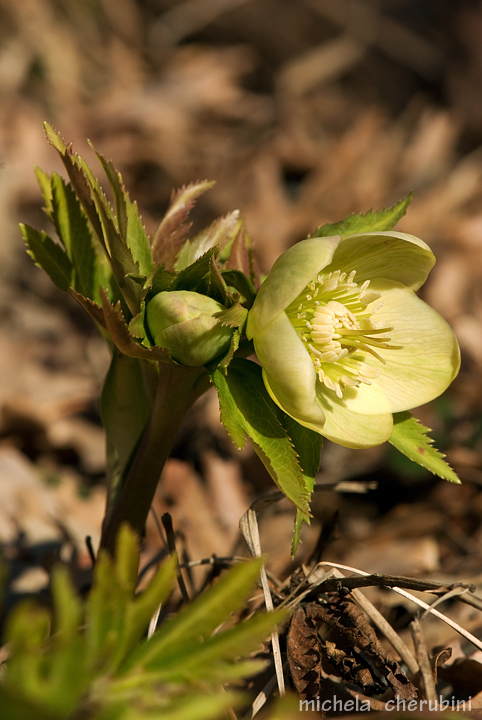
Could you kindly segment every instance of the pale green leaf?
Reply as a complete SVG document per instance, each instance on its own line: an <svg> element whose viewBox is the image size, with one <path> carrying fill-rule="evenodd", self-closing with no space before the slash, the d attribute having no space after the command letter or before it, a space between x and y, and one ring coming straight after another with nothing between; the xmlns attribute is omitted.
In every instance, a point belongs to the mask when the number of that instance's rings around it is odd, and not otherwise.
<svg viewBox="0 0 482 720"><path fill-rule="evenodd" d="M110 271L106 273L105 265L102 257L96 251L87 219L70 184L66 185L62 178L55 173L51 176L52 198L52 206L51 219L63 244L75 270L74 287L78 292L92 300L99 300L98 285L108 286Z"/></svg>
<svg viewBox="0 0 482 720"><path fill-rule="evenodd" d="M143 289L143 293L145 294L145 300L149 300L156 294L164 291L168 289L175 279L177 275L177 273L165 270L164 265L159 265L146 279Z"/></svg>
<svg viewBox="0 0 482 720"><path fill-rule="evenodd" d="M220 260L226 270L236 270L241 272L247 276L254 287L258 289L260 284L259 271L252 241L245 227L244 221L240 220L232 232L228 243L220 248Z"/></svg>
<svg viewBox="0 0 482 720"><path fill-rule="evenodd" d="M48 218L52 220L52 195L51 178L47 173L37 166L35 166L34 171L39 185L41 190L42 195L45 205L44 210Z"/></svg>
<svg viewBox="0 0 482 720"><path fill-rule="evenodd" d="M116 346L121 352L130 357L148 360L156 360L162 362L169 362L169 355L168 350L157 347L146 347L134 341L133 336L129 333L129 329L119 303L114 306L109 301L106 292L100 288L103 315L105 324L105 328Z"/></svg>
<svg viewBox="0 0 482 720"><path fill-rule="evenodd" d="M175 262L174 269L180 271L192 264L210 249L217 245L223 248L230 242L233 231L239 219L239 212L237 210L225 216L217 219L209 226L201 231L193 240L187 239L181 247Z"/></svg>
<svg viewBox="0 0 482 720"><path fill-rule="evenodd" d="M78 629L81 623L82 611L82 607L80 599L74 590L68 568L64 565L58 565L53 568L51 580L51 590L55 613L55 633L62 633L64 641L66 635L70 640Z"/></svg>
<svg viewBox="0 0 482 720"><path fill-rule="evenodd" d="M139 539L128 524L124 522L121 526L116 539L116 545L114 567L119 586L125 591L127 595L133 598L137 582L139 562Z"/></svg>
<svg viewBox="0 0 482 720"><path fill-rule="evenodd" d="M66 169L75 192L97 236L107 255L114 275L118 285L133 315L138 313L142 289L127 275L132 274L139 275L139 269L128 246L121 236L111 208L91 169L79 155L72 150L71 146L66 146L59 135L46 122L44 126L48 140L59 153Z"/></svg>
<svg viewBox="0 0 482 720"><path fill-rule="evenodd" d="M304 483L310 497L313 491L316 474L319 468L321 450L323 446L323 438L320 434L302 426L289 416L285 414L284 425L286 430L293 443L302 471ZM294 556L300 540L300 532L303 521L307 520L306 516L297 508L291 551L291 555Z"/></svg>
<svg viewBox="0 0 482 720"><path fill-rule="evenodd" d="M177 563L177 556L171 556L160 567L146 589L136 597L128 606L125 620L117 646L117 652L113 667L117 667L143 636L155 611L170 595L176 575Z"/></svg>
<svg viewBox="0 0 482 720"><path fill-rule="evenodd" d="M250 653L254 648L265 640L279 623L285 619L289 611L285 609L267 613L258 613L245 622L240 622L233 628L218 633L202 642L173 646L150 660L145 666L147 670L155 670L164 681L179 682L186 677L208 680L212 678L212 671L216 673L216 665Z"/></svg>
<svg viewBox="0 0 482 720"><path fill-rule="evenodd" d="M128 326L130 334L134 337L142 340L142 344L148 347L152 345L151 341L147 333L145 320L146 310L145 302L143 301L141 304L141 311L130 321Z"/></svg>
<svg viewBox="0 0 482 720"><path fill-rule="evenodd" d="M223 270L221 273L229 291L233 290L240 294L239 301L249 309L252 305L256 296L256 293L253 285L249 278L242 272L238 270Z"/></svg>
<svg viewBox="0 0 482 720"><path fill-rule="evenodd" d="M451 482L459 484L460 480L454 471L444 459L444 455L433 446L433 439L426 434L431 430L424 426L408 412L400 412L393 415L394 427L389 441L394 447L410 459L436 475Z"/></svg>
<svg viewBox="0 0 482 720"><path fill-rule="evenodd" d="M73 282L73 266L67 255L61 246L53 241L44 231L40 233L32 227L24 224L20 224L20 229L22 236L28 247L27 253L32 257L36 264L44 270L50 277L54 284L62 290L67 291Z"/></svg>
<svg viewBox="0 0 482 720"><path fill-rule="evenodd" d="M212 373L212 381L216 388L219 399L221 416L221 420L235 446L240 450L244 447L247 433L246 427L247 423L236 403L227 380L224 373L217 369Z"/></svg>
<svg viewBox="0 0 482 720"><path fill-rule="evenodd" d="M189 266L180 272L170 285L169 290L186 290L200 293L213 298L222 304L226 304L227 294L227 286L216 264L216 259L218 252L218 248L211 248L202 256Z"/></svg>
<svg viewBox="0 0 482 720"><path fill-rule="evenodd" d="M240 449L244 446L245 434L249 437L257 453L280 490L290 499L307 519L309 512L309 492L306 487L293 445L283 425L284 414L269 397L262 379L261 368L251 361L236 358L230 365L226 375L218 369L213 372L212 378L218 392L221 410L221 419L236 446Z"/></svg>
<svg viewBox="0 0 482 720"><path fill-rule="evenodd" d="M156 264L162 263L169 271L174 268L176 257L189 229L190 225L186 223L189 213L199 197L214 185L213 181L204 180L189 184L172 193L169 207L156 232L152 241L152 251L154 260Z"/></svg>
<svg viewBox="0 0 482 720"><path fill-rule="evenodd" d="M87 667L96 675L111 671L114 659L117 655L119 642L126 620L127 609L131 596L119 583L111 558L106 551L101 550L97 555L95 568L94 581L87 600L86 615L85 643Z"/></svg>
<svg viewBox="0 0 482 720"><path fill-rule="evenodd" d="M324 237L336 235L340 235L345 236L359 233L388 231L392 229L397 222L404 216L411 201L413 195L411 191L406 197L390 208L382 208L375 211L371 210L364 214L353 214L339 222L326 224L319 228L313 233L312 237Z"/></svg>
<svg viewBox="0 0 482 720"><path fill-rule="evenodd" d="M248 310L238 303L229 308L215 315L220 321L222 326L228 326L232 328L244 328L246 321Z"/></svg>
<svg viewBox="0 0 482 720"><path fill-rule="evenodd" d="M247 563L243 563L234 567L210 590L199 597L170 620L165 623L156 634L133 654L126 664L128 670L134 667L144 667L148 664L160 662L166 654L209 635L222 623L228 619L231 613L241 605L251 590L259 574L262 562L260 559Z"/></svg>
<svg viewBox="0 0 482 720"><path fill-rule="evenodd" d="M102 154L95 152L102 165L114 193L118 229L122 238L131 251L134 260L138 265L140 273L147 275L153 270L154 266L150 244L138 211L137 203L131 201L123 183L122 176L114 167L111 161L106 161Z"/></svg>

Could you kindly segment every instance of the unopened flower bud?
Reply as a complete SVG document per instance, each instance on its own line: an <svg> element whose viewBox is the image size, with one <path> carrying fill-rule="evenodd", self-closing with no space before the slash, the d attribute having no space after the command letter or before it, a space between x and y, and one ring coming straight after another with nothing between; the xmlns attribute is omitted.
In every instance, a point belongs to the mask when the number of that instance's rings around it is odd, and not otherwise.
<svg viewBox="0 0 482 720"><path fill-rule="evenodd" d="M147 305L146 314L148 328L156 345L168 349L173 359L180 364L190 366L202 366L228 350L233 332L231 328L223 325L214 315L225 310L224 306L211 298L192 291L167 291L156 294Z"/></svg>

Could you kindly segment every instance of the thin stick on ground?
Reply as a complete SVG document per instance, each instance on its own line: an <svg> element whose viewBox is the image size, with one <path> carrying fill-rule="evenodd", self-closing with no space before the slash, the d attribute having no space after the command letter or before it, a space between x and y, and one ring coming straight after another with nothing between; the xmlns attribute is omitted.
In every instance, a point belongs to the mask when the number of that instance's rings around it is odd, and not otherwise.
<svg viewBox="0 0 482 720"><path fill-rule="evenodd" d="M253 557L261 557L262 553L256 512L252 509L248 509L241 519L240 526L244 538ZM278 631L276 629L272 634L271 638L275 668L280 696L285 695L285 686ZM272 612L274 608L265 568L261 569L260 577L266 606L268 612Z"/></svg>
<svg viewBox="0 0 482 720"><path fill-rule="evenodd" d="M175 535L172 522L172 518L170 514L166 512L162 516L161 520L166 534L169 551L171 555L177 553L175 541ZM178 567L177 577L179 586L184 602L189 603L190 600L186 585L180 568Z"/></svg>
<svg viewBox="0 0 482 720"><path fill-rule="evenodd" d="M416 617L411 624L412 637L416 653L418 663L420 667L420 678L425 698L429 703L431 709L437 707L437 700L436 689L432 670L429 656L425 640L423 636L420 620Z"/></svg>

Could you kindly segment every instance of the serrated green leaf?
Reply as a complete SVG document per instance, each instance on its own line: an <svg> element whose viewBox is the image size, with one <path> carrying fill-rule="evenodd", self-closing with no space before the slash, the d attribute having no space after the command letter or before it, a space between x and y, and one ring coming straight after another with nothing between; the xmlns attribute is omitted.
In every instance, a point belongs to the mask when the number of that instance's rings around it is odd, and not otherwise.
<svg viewBox="0 0 482 720"><path fill-rule="evenodd" d="M99 300L98 285L108 286L110 270L107 274L103 258L96 251L87 219L71 186L66 184L59 175L53 173L51 178L52 196L52 202L51 219L55 226L59 237L74 268L74 276L73 285L76 291L93 300Z"/></svg>
<svg viewBox="0 0 482 720"><path fill-rule="evenodd" d="M35 166L34 170L42 195L45 205L44 210L48 218L52 220L52 195L51 178L47 173L37 166Z"/></svg>
<svg viewBox="0 0 482 720"><path fill-rule="evenodd" d="M160 603L164 601L171 592L177 566L177 558L171 558L159 569L146 590L138 596L134 596L137 580L139 554L138 541L134 532L125 524L117 537L116 556L114 562L106 553L100 552L96 565L93 586L87 603L86 630L87 667L93 668L96 674L106 672L113 673L146 632L151 616Z"/></svg>
<svg viewBox="0 0 482 720"><path fill-rule="evenodd" d="M101 223L91 191L91 186L96 183L91 171L76 154L74 154L71 147L67 147L60 136L48 123L44 123L44 129L48 141L57 151L60 155L76 193L96 234L106 251L107 251Z"/></svg>
<svg viewBox="0 0 482 720"><path fill-rule="evenodd" d="M254 301L256 294L253 284L245 274L239 270L223 270L221 273L225 282L229 288L232 288L238 292L240 296L240 301L249 309L250 309Z"/></svg>
<svg viewBox="0 0 482 720"><path fill-rule="evenodd" d="M59 135L48 124L44 123L47 139L59 153L76 194L110 262L115 279L132 314L137 314L142 290L134 281L127 276L131 274L139 274L139 268L133 257L129 248L120 235L112 210L98 182L94 176L91 169L79 155L72 150L71 146L66 146Z"/></svg>
<svg viewBox="0 0 482 720"><path fill-rule="evenodd" d="M201 293L209 296L215 299L222 304L226 305L234 302L228 291L228 289L217 264L216 259L216 255L213 255L210 260L209 268L209 272L205 279L205 283L198 289Z"/></svg>
<svg viewBox="0 0 482 720"><path fill-rule="evenodd" d="M138 211L137 203L131 201L123 183L122 176L114 167L112 161L106 161L102 154L96 151L97 156L102 165L113 191L114 196L119 233L132 254L133 259L138 265L140 273L147 275L153 270L154 266L150 244Z"/></svg>
<svg viewBox="0 0 482 720"><path fill-rule="evenodd" d="M165 681L178 682L187 676L201 680L209 680L216 671L216 665L249 653L258 644L264 641L279 623L285 619L289 611L285 609L267 613L258 613L247 621L238 623L235 627L221 632L201 642L172 646L164 652L150 659L144 666L147 671L155 670L159 677Z"/></svg>
<svg viewBox="0 0 482 720"><path fill-rule="evenodd" d="M41 608L30 600L15 607L8 617L5 636L8 643L11 654L8 665L8 671L4 683L5 689L24 698L28 702L37 703L49 710L49 704L44 702L46 689L45 684L46 665L43 646L48 636L52 617L46 608Z"/></svg>
<svg viewBox="0 0 482 720"><path fill-rule="evenodd" d="M82 605L80 599L73 588L69 572L66 566L62 565L58 565L52 570L51 589L53 601L55 622L55 633L62 633L62 640L70 639L76 634L81 623L82 613Z"/></svg>
<svg viewBox="0 0 482 720"><path fill-rule="evenodd" d="M413 196L411 191L406 197L390 208L382 208L375 211L371 210L364 214L353 214L338 223L326 224L316 230L311 237L324 237L336 235L344 236L358 233L390 231L394 226L405 214Z"/></svg>
<svg viewBox="0 0 482 720"><path fill-rule="evenodd" d="M165 291L170 287L177 276L176 272L165 270L164 265L159 265L154 271L150 273L146 280L143 288L146 301L150 300L157 293Z"/></svg>
<svg viewBox="0 0 482 720"><path fill-rule="evenodd" d="M105 323L102 309L99 304L84 296L71 287L69 288L69 292L93 319L101 328L105 329Z"/></svg>
<svg viewBox="0 0 482 720"><path fill-rule="evenodd" d="M121 672L129 671L136 667L140 669L163 658L165 654L194 641L198 642L202 638L209 636L219 625L227 620L232 612L242 604L249 593L258 577L262 563L261 559L233 567L214 587L199 597L170 620L163 625L157 633L133 654Z"/></svg>
<svg viewBox="0 0 482 720"><path fill-rule="evenodd" d="M120 528L116 540L116 547L114 565L116 576L120 587L129 595L133 597L137 583L137 579L140 553L139 552L139 540L128 524L124 523Z"/></svg>
<svg viewBox="0 0 482 720"><path fill-rule="evenodd" d="M252 241L245 227L244 221L240 220L237 224L231 235L229 243L225 246L221 247L220 260L228 270L236 270L241 272L248 277L254 288L259 289L260 284L259 271Z"/></svg>
<svg viewBox="0 0 482 720"><path fill-rule="evenodd" d="M227 287L217 266L216 259L218 252L218 248L212 248L192 264L180 272L169 287L169 291L178 290L186 290L196 292L211 297L224 305L229 295Z"/></svg>
<svg viewBox="0 0 482 720"><path fill-rule="evenodd" d="M225 356L220 360L218 364L218 368L222 369L226 369L233 360L234 355L240 346L241 339L242 335L239 329L235 329L232 335L229 349Z"/></svg>
<svg viewBox="0 0 482 720"><path fill-rule="evenodd" d="M245 326L248 310L238 303L231 307L215 315L220 321L222 325L231 327L232 328L242 328Z"/></svg>
<svg viewBox="0 0 482 720"><path fill-rule="evenodd" d="M127 607L125 622L117 646L117 652L112 666L114 671L120 665L146 632L151 618L156 610L170 595L176 575L177 565L177 558L173 556L166 560L158 570L146 589L136 597Z"/></svg>
<svg viewBox="0 0 482 720"><path fill-rule="evenodd" d="M101 298L103 315L105 324L105 329L118 349L123 353L129 357L147 360L154 360L160 362L170 362L169 352L165 349L157 347L146 347L139 343L135 342L133 337L130 333L119 303L114 306L109 301L106 293L101 287L99 290Z"/></svg>
<svg viewBox="0 0 482 720"><path fill-rule="evenodd" d="M244 418L242 413L238 408L236 401L232 393L226 377L220 370L216 369L211 376L212 381L216 388L219 399L221 416L221 420L235 446L240 450L245 447L247 432L245 429L248 423Z"/></svg>
<svg viewBox="0 0 482 720"><path fill-rule="evenodd" d="M444 455L433 446L433 439L426 434L431 430L424 426L408 412L394 413L394 425L392 434L389 441L394 447L410 459L439 477L454 483L460 484L460 479L444 459Z"/></svg>
<svg viewBox="0 0 482 720"><path fill-rule="evenodd" d="M51 638L51 650L48 658L44 658L44 663L47 668L48 677L43 677L43 695L45 705L62 713L64 717L71 715L91 681L91 675L86 672L85 653L85 647L80 636L69 638L59 635Z"/></svg>
<svg viewBox="0 0 482 720"><path fill-rule="evenodd" d="M73 264L75 264L74 257L77 251L85 249L81 246L85 243L86 237L90 240L90 234L87 227L86 215L82 212L80 204L70 184L66 184L63 179L57 173L53 173L51 177L52 204L51 219L55 226L60 240Z"/></svg>
<svg viewBox="0 0 482 720"><path fill-rule="evenodd" d="M93 674L98 675L111 670L114 658L116 657L118 644L125 622L128 596L118 582L111 557L102 549L97 556L93 584L88 597L86 612L85 646L86 650L86 665Z"/></svg>
<svg viewBox="0 0 482 720"><path fill-rule="evenodd" d="M138 538L129 526L125 524L121 526L116 545L115 570L120 589L125 593L127 599L123 624L120 628L116 646L116 652L111 664L111 673L115 670L140 640L145 633L153 614L160 604L164 602L171 592L177 569L177 557L171 557L163 564L149 584L145 591L135 597L135 592L138 576L139 554Z"/></svg>
<svg viewBox="0 0 482 720"><path fill-rule="evenodd" d="M152 241L152 251L155 264L162 263L168 270L172 270L180 247L191 225L185 224L190 211L199 197L213 186L216 182L204 180L189 184L172 193L168 209Z"/></svg>
<svg viewBox="0 0 482 720"><path fill-rule="evenodd" d="M62 290L67 291L73 282L74 270L72 264L67 255L60 245L56 243L43 231L40 233L32 227L24 224L20 224L20 230L23 238L26 243L28 248L27 252L32 257L36 264L44 270L50 277L54 284Z"/></svg>
<svg viewBox="0 0 482 720"><path fill-rule="evenodd" d="M220 403L222 421L236 446L241 449L245 442L245 434L249 437L257 453L280 490L289 498L307 519L309 515L309 493L306 487L296 453L283 425L284 414L269 397L263 382L260 367L251 361L235 358L230 365L226 375L220 370L213 370L212 380L218 392Z"/></svg>
<svg viewBox="0 0 482 720"><path fill-rule="evenodd" d="M231 236L239 220L239 212L237 210L225 216L217 219L209 226L201 231L196 237L191 240L186 240L179 251L174 267L175 270L180 271L186 268L215 246L224 247L232 240ZM229 257L229 250L226 256Z"/></svg>
<svg viewBox="0 0 482 720"><path fill-rule="evenodd" d="M128 326L130 334L134 337L142 340L142 344L149 348L153 344L148 336L146 328L145 318L146 310L145 302L143 301L141 304L141 310L138 315L132 318Z"/></svg>
<svg viewBox="0 0 482 720"><path fill-rule="evenodd" d="M289 416L285 414L284 425L286 430L293 443L296 452L298 456L302 471L304 483L310 497L313 491L316 474L319 468L321 450L323 446L323 438L320 434L302 426ZM306 519L301 511L297 509L294 528L291 551L291 555L294 556L300 540L300 532L302 524Z"/></svg>
<svg viewBox="0 0 482 720"><path fill-rule="evenodd" d="M206 276L210 270L210 262L212 257L218 252L217 248L212 248L193 263L179 272L169 287L169 290L181 290L198 291L198 289L204 282Z"/></svg>

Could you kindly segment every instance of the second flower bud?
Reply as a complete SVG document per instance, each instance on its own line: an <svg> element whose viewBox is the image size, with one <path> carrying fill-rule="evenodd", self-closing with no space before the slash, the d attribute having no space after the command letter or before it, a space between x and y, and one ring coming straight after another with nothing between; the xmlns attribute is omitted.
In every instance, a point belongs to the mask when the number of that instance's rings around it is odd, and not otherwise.
<svg viewBox="0 0 482 720"><path fill-rule="evenodd" d="M148 329L156 345L168 349L173 360L183 365L192 366L201 366L211 361L229 349L233 332L232 328L222 325L215 315L225 310L224 306L211 298L192 291L167 291L156 294L147 305L146 318Z"/></svg>

